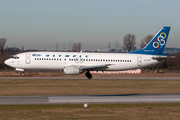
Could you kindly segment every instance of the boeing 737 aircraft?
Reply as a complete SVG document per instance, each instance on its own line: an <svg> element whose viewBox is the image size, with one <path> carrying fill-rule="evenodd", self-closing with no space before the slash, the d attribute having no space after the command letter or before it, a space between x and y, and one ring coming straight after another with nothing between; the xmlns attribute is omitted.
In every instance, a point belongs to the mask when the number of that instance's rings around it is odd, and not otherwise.
<svg viewBox="0 0 180 120"><path fill-rule="evenodd" d="M163 61L167 58L167 54L164 54L164 49L167 42L168 34L169 36L170 27L163 27L154 37L143 49L128 53L97 53L75 52L26 52L14 55L12 58L5 60L5 64L14 68L15 68L16 71L20 71L22 76L24 75L24 70L27 69L36 69L41 70L39 69L54 70L63 70L65 75L78 75L82 73L86 72L85 74L88 79L89 79L93 78L89 71L116 71L127 70L136 69L148 66L150 66Z"/></svg>

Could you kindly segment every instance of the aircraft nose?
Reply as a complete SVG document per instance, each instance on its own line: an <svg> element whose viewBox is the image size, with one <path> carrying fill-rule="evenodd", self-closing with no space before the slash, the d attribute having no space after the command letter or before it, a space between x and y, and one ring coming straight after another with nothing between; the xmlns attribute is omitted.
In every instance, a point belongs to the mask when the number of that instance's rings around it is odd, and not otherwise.
<svg viewBox="0 0 180 120"><path fill-rule="evenodd" d="M3 62L7 65L11 64L10 63L10 60L8 59Z"/></svg>

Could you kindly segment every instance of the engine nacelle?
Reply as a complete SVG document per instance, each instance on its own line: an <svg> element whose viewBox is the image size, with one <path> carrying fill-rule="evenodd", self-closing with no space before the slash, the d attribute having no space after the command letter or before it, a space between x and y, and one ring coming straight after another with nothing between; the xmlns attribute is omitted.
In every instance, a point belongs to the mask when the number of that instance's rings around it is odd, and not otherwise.
<svg viewBox="0 0 180 120"><path fill-rule="evenodd" d="M80 73L80 69L76 67L69 66L65 66L67 67L64 67L64 74L69 75L79 75Z"/></svg>

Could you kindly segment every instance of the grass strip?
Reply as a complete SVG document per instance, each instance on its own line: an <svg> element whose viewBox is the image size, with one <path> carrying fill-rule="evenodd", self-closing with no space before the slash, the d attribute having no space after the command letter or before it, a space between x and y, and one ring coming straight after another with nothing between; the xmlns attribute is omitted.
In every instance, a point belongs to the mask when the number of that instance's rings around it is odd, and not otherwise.
<svg viewBox="0 0 180 120"><path fill-rule="evenodd" d="M81 119L106 120L112 119L135 120L140 120L144 119L149 120L155 119L153 120L172 119L179 119L180 117L180 104L178 103L155 103L141 104L137 103L139 104L89 104L89 108L83 108L83 104L67 105L1 105L0 108L0 119L3 120L7 119L16 120L25 120L23 119L31 120L35 120L33 119L39 120L44 119L42 120L57 119Z"/></svg>
<svg viewBox="0 0 180 120"><path fill-rule="evenodd" d="M134 94L180 94L180 81L178 80L164 80L166 81L160 80L0 80L0 96L26 96L47 95L113 95Z"/></svg>

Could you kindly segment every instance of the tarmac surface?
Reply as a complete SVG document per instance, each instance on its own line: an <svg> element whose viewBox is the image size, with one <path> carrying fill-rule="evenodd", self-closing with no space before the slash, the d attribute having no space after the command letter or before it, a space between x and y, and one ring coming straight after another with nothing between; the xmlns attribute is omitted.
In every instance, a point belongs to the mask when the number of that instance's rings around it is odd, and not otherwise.
<svg viewBox="0 0 180 120"><path fill-rule="evenodd" d="M139 77L135 76L131 77L125 76L120 77L122 76L116 76L118 77L93 77L92 80L97 80L95 79L100 80L180 80L180 77L141 77L137 76ZM73 79L75 80L82 79L80 80L84 79L88 79L85 77L0 77L0 80L9 79L9 80L13 79L11 80L16 79L65 79L69 80L67 79Z"/></svg>
<svg viewBox="0 0 180 120"><path fill-rule="evenodd" d="M0 105L18 105L37 104L82 104L86 103L91 104L100 104L115 103L119 104L126 103L180 103L180 94L175 94L177 95L98 95L72 96L0 96Z"/></svg>

